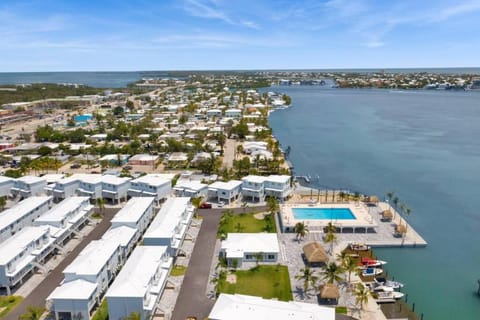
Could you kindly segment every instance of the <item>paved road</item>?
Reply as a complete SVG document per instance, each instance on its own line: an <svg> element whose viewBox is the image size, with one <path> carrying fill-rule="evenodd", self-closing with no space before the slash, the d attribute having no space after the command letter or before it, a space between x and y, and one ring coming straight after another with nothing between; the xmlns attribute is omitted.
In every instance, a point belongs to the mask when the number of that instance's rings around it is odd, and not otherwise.
<svg viewBox="0 0 480 320"><path fill-rule="evenodd" d="M63 270L74 260L84 247L90 243L91 241L100 239L105 232L107 231L111 224L110 222L114 215L121 208L107 208L105 211L103 220L72 250L56 268L51 271L48 275L15 309L2 319L5 320L17 320L22 314L26 312L28 306L45 306L46 299L49 295L60 283L64 279Z"/></svg>
<svg viewBox="0 0 480 320"><path fill-rule="evenodd" d="M207 298L206 293L209 277L210 269L213 257L217 232L221 215L226 209L222 208L220 209L215 209L199 210L199 213L203 218L200 231L195 244L183 283L178 296L172 318L174 320L183 320L190 316L194 316L198 319L203 319L207 318L215 302ZM248 208L249 212L256 211L265 211L266 207L254 207ZM243 213L243 208L236 208L231 210L237 213Z"/></svg>
<svg viewBox="0 0 480 320"><path fill-rule="evenodd" d="M223 162L222 160L223 167L228 168L232 168L233 166L233 162L235 159L236 148L236 144L235 140L227 138L224 147Z"/></svg>

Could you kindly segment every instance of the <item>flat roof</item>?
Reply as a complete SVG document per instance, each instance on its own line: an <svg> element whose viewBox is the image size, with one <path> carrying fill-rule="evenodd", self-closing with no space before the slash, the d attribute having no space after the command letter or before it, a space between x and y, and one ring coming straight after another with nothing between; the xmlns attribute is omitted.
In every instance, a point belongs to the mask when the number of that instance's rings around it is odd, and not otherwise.
<svg viewBox="0 0 480 320"><path fill-rule="evenodd" d="M77 279L77 280L66 282L54 289L54 291L48 296L47 301L55 299L56 300L76 300L74 299L82 300L86 300L90 298L97 288L97 284L81 279Z"/></svg>
<svg viewBox="0 0 480 320"><path fill-rule="evenodd" d="M242 185L242 181L238 180L231 180L227 182L224 182L218 181L208 185L209 189L217 189L228 190L232 190Z"/></svg>
<svg viewBox="0 0 480 320"><path fill-rule="evenodd" d="M171 237L174 235L174 231L176 227L182 219L182 215L188 207L190 201L190 197L178 197L174 198L170 198L165 202L155 218L152 222L150 226L145 233L144 238L162 238Z"/></svg>
<svg viewBox="0 0 480 320"><path fill-rule="evenodd" d="M274 319L281 320L335 320L335 308L331 307L321 306L315 304L292 301L287 302L281 301L264 299L260 297L235 294L227 294L221 293L208 317L213 320L241 320L245 319L266 320Z"/></svg>
<svg viewBox="0 0 480 320"><path fill-rule="evenodd" d="M12 178L11 178L4 176L0 176L0 184L9 181L7 182L12 182L12 184L15 180Z"/></svg>
<svg viewBox="0 0 480 320"><path fill-rule="evenodd" d="M158 186L162 185L166 183L171 183L172 178L174 177L170 177L170 175L164 175L147 174L131 181L133 183L140 183L154 186Z"/></svg>
<svg viewBox="0 0 480 320"><path fill-rule="evenodd" d="M147 209L152 205L155 200L155 197L134 197L130 199L120 211L118 211L111 221L112 223L131 222L135 223L139 221L144 214Z"/></svg>
<svg viewBox="0 0 480 320"><path fill-rule="evenodd" d="M249 175L242 178L242 181L246 182L257 183L264 183L264 182L266 179L267 178L263 176L253 175Z"/></svg>
<svg viewBox="0 0 480 320"><path fill-rule="evenodd" d="M221 249L226 251L227 257L232 256L238 257L239 256L243 256L244 252L248 253L265 252L263 253L279 252L279 247L277 235L276 233L228 233L227 238L221 242Z"/></svg>
<svg viewBox="0 0 480 320"><path fill-rule="evenodd" d="M112 227L108 230L104 234L101 239L109 241L119 242L120 246L125 247L130 243L137 233L137 229L126 226L121 226L117 227Z"/></svg>
<svg viewBox="0 0 480 320"><path fill-rule="evenodd" d="M199 181L187 181L183 180L185 181L180 181L175 185L174 189L178 188L181 189L189 189L197 192L208 187L208 185L206 184L204 184Z"/></svg>
<svg viewBox="0 0 480 320"><path fill-rule="evenodd" d="M271 175L267 177L266 181L268 181L278 183L286 183L290 181L291 177L287 175Z"/></svg>
<svg viewBox="0 0 480 320"><path fill-rule="evenodd" d="M106 293L106 297L144 297L149 289L151 280L163 262L162 259L167 250L167 246L137 246L125 264L115 280ZM168 273L168 270L163 271Z"/></svg>
<svg viewBox="0 0 480 320"><path fill-rule="evenodd" d="M102 182L103 180L103 176L99 174L84 174L80 176L80 181L84 183L91 184L97 184Z"/></svg>
<svg viewBox="0 0 480 320"><path fill-rule="evenodd" d="M63 274L70 273L81 275L97 275L100 271L106 264L110 258L119 247L119 243L115 241L100 240L96 240L90 242L72 262L64 269Z"/></svg>
<svg viewBox="0 0 480 320"><path fill-rule="evenodd" d="M30 213L34 209L43 205L51 200L53 198L50 196L38 196L34 197L30 197L25 199L18 203L14 206L0 213L0 230L7 227L13 223L18 219Z"/></svg>
<svg viewBox="0 0 480 320"><path fill-rule="evenodd" d="M142 154L138 154L131 157L130 157L129 161L148 161L157 160L159 157L156 155Z"/></svg>
<svg viewBox="0 0 480 320"><path fill-rule="evenodd" d="M26 184L33 184L41 182L45 182L46 184L46 179L45 179L42 177L40 177L28 175L29 176L24 176L16 179L16 181L25 183Z"/></svg>
<svg viewBox="0 0 480 320"><path fill-rule="evenodd" d="M84 203L89 204L89 197L79 197L73 196L75 197L70 197L65 199L45 213L43 214L34 221L39 222L58 222L64 219L71 212L76 210L84 204Z"/></svg>
<svg viewBox="0 0 480 320"><path fill-rule="evenodd" d="M0 265L4 265L8 263L15 257L25 249L31 242L36 240L40 238L49 231L49 226L43 226L33 227L29 226L24 228L11 237L1 242L0 247Z"/></svg>
<svg viewBox="0 0 480 320"><path fill-rule="evenodd" d="M46 180L47 183L54 183L64 178L65 176L65 174L46 174L41 177Z"/></svg>
<svg viewBox="0 0 480 320"><path fill-rule="evenodd" d="M102 178L102 183L105 183L115 185L121 185L131 180L131 178L125 177L119 177L112 175L103 175Z"/></svg>

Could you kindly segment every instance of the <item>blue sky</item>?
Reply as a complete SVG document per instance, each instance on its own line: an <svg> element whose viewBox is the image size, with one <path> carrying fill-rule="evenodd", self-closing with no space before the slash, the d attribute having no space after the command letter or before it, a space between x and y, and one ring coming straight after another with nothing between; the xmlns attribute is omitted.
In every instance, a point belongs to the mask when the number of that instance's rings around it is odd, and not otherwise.
<svg viewBox="0 0 480 320"><path fill-rule="evenodd" d="M478 67L480 45L480 0L447 1L441 0L305 0L301 1L233 0L95 0L0 0L0 72L20 71L149 70L236 69L389 68L406 67Z"/></svg>

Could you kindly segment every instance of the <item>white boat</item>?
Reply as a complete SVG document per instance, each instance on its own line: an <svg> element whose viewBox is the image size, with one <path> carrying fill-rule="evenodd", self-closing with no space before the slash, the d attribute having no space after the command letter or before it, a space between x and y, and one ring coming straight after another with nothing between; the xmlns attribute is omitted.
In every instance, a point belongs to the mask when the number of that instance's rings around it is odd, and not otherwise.
<svg viewBox="0 0 480 320"><path fill-rule="evenodd" d="M391 280L387 280L384 278L375 278L374 280L376 284L381 285L388 287L390 287L396 290L400 289L404 287L404 284L400 282Z"/></svg>
<svg viewBox="0 0 480 320"><path fill-rule="evenodd" d="M376 302L379 303L393 303L397 300L403 297L404 295L403 293L395 291L391 292L376 292L376 297L377 295Z"/></svg>
<svg viewBox="0 0 480 320"><path fill-rule="evenodd" d="M362 258L361 261L361 268L378 267L380 267L388 263L386 261L370 259L371 258Z"/></svg>
<svg viewBox="0 0 480 320"><path fill-rule="evenodd" d="M375 276L379 275L383 273L383 271L382 269L370 267L362 270L362 276L366 277L371 276Z"/></svg>

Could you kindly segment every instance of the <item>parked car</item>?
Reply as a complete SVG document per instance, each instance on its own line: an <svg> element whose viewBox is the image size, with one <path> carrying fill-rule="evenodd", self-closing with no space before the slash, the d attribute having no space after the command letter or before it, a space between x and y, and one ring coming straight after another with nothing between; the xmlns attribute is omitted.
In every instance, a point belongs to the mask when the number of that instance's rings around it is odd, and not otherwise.
<svg viewBox="0 0 480 320"><path fill-rule="evenodd" d="M224 207L225 203L226 202L221 201L218 203L218 207Z"/></svg>
<svg viewBox="0 0 480 320"><path fill-rule="evenodd" d="M130 170L133 168L131 167L133 166L127 165L122 168L126 170Z"/></svg>
<svg viewBox="0 0 480 320"><path fill-rule="evenodd" d="M77 163L73 164L69 167L72 169L77 169L81 167L81 165Z"/></svg>
<svg viewBox="0 0 480 320"><path fill-rule="evenodd" d="M210 203L204 202L198 207L201 209L210 209L212 208L212 204Z"/></svg>

